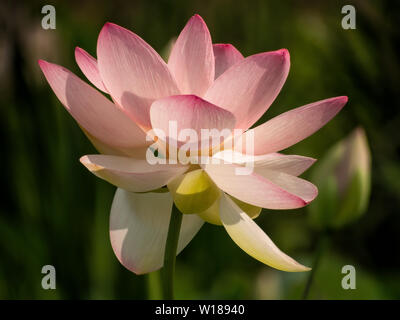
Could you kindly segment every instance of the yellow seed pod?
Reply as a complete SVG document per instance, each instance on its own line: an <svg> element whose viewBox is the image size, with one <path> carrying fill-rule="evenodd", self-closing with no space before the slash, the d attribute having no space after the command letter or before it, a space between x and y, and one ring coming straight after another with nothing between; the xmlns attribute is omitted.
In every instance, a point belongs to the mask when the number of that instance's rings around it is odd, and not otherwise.
<svg viewBox="0 0 400 320"><path fill-rule="evenodd" d="M192 214L202 212L208 209L217 199L220 191L213 181L212 181L204 170L200 169L197 169L186 173L174 179L167 185L177 207L183 214Z"/></svg>
<svg viewBox="0 0 400 320"><path fill-rule="evenodd" d="M206 210L198 214L202 219L209 223L216 225L222 225L222 223L220 219L219 213L220 199L220 195L215 202Z"/></svg>
<svg viewBox="0 0 400 320"><path fill-rule="evenodd" d="M220 195L217 200L206 210L200 213L199 214L200 217L207 222L216 225L222 225L220 218L219 212L220 208ZM257 218L261 212L262 208L246 203L233 197L228 195L239 207L253 219Z"/></svg>

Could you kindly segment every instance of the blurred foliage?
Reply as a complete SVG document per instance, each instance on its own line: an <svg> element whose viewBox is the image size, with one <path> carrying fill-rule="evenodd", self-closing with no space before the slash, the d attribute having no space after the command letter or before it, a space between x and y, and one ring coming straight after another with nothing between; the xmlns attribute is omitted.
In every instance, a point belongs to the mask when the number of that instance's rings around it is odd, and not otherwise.
<svg viewBox="0 0 400 320"><path fill-rule="evenodd" d="M349 95L349 103L339 115L319 132L284 152L320 158L330 147L359 125L365 129L370 145L372 157L372 181L370 205L365 215L354 224L336 233L322 258L311 292L310 298L365 299L400 298L400 243L398 233L400 226L400 115L398 111L400 90L399 30L397 24L400 17L399 3L387 0L379 1L368 0L351 1L357 11L357 30L341 29L341 8L348 1L235 1L231 0L161 1L1 1L0 6L0 98L1 179L4 183L0 211L0 299L87 299L91 298L118 299L146 298L155 281L147 276L137 276L124 269L113 255L108 236L108 219L114 188L89 173L78 161L79 156L96 152L77 125L57 100L38 68L37 59L41 58L63 65L83 77L74 61L74 46L81 46L94 55L98 33L105 21L111 21L134 31L160 52L173 37L177 36L191 15L198 12L208 24L214 42L231 42L245 55L287 47L291 54L291 70L286 84L276 101L259 123L292 108L322 99L339 95ZM186 299L207 298L244 299L299 299L308 274L276 271L254 260L241 251L219 227L207 224L178 258L176 277L177 298ZM307 224L306 209L278 212L264 210L256 220L282 250L307 265L312 263L317 235ZM340 286L341 269L344 264L353 264L357 271L357 289L344 291ZM46 264L55 265L57 272L57 289L48 291L41 289L41 267ZM46 4L54 4L57 14L57 30L41 30L41 7Z"/></svg>

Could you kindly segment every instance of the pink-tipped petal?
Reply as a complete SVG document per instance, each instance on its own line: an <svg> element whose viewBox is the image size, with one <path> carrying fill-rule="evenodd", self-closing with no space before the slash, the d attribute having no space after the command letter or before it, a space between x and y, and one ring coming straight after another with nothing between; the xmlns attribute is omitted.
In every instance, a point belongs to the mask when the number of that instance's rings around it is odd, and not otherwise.
<svg viewBox="0 0 400 320"><path fill-rule="evenodd" d="M99 72L98 67L97 60L82 48L76 47L75 50L75 58L78 65L82 72L90 82L100 90L108 94L108 92L104 85Z"/></svg>
<svg viewBox="0 0 400 320"><path fill-rule="evenodd" d="M244 59L243 55L231 44L214 44L213 49L215 60L215 80L229 68L238 62Z"/></svg>
<svg viewBox="0 0 400 320"><path fill-rule="evenodd" d="M205 96L206 100L232 112L238 121L235 128L246 130L255 123L268 109L279 93L288 75L290 64L289 52L285 49L276 51L262 53L250 56L237 63L222 74L213 84L207 92Z"/></svg>
<svg viewBox="0 0 400 320"><path fill-rule="evenodd" d="M257 164L258 173L264 170L269 170L281 172L294 176L298 176L305 172L309 167L315 163L316 159L308 157L296 155L285 155L277 153L272 153L264 156Z"/></svg>
<svg viewBox="0 0 400 320"><path fill-rule="evenodd" d="M39 60L39 65L52 89L60 101L76 121L88 132L98 140L110 146L127 149L144 147L148 144L145 133L128 117L111 102L100 93L68 70L58 65Z"/></svg>
<svg viewBox="0 0 400 320"><path fill-rule="evenodd" d="M281 251L264 232L246 213L227 196L223 195L221 198L220 209L220 217L224 227L232 239L241 249L254 258L265 264L282 271L293 272L309 271L310 268L303 266Z"/></svg>
<svg viewBox="0 0 400 320"><path fill-rule="evenodd" d="M180 93L177 86L166 64L154 49L138 36L130 31L114 24L108 23L102 29L99 36L97 47L98 65L101 77L106 87L117 104L127 111L132 118L145 130L150 129L149 109L152 102L159 98Z"/></svg>
<svg viewBox="0 0 400 320"><path fill-rule="evenodd" d="M282 181L278 184L262 175L257 173L256 169L245 173L238 174L238 169L242 171L243 167L235 164L216 164L210 163L202 166L217 186L230 195L242 201L250 204L256 206L269 209L293 209L303 207L308 203L308 199L302 199L300 193L296 194L292 191L297 191L297 188L287 188L290 190L285 190L286 185Z"/></svg>
<svg viewBox="0 0 400 320"><path fill-rule="evenodd" d="M271 153L266 155L262 161L261 160L257 163L259 172L263 170L270 170L282 172L295 176L299 176L300 175L315 163L316 159L308 157L301 156L295 155L286 155L279 153Z"/></svg>
<svg viewBox="0 0 400 320"><path fill-rule="evenodd" d="M245 140L248 134L254 135L254 154L257 155L275 152L285 149L308 137L322 127L336 115L344 106L347 103L348 99L345 95L316 102L291 110L280 115L253 129L246 132L242 137ZM238 139L238 145L242 145L240 139ZM241 152L246 153L245 149Z"/></svg>
<svg viewBox="0 0 400 320"><path fill-rule="evenodd" d="M169 57L168 65L178 84L180 91L185 94L195 94L202 97L214 80L215 65L211 37L207 26L203 20L199 15L194 15L188 22L175 43Z"/></svg>
<svg viewBox="0 0 400 320"><path fill-rule="evenodd" d="M145 159L147 150L148 150L149 146L147 145L141 147L133 148L124 148L111 146L104 143L93 136L83 128L81 127L82 130L86 136L95 148L100 154L109 155L126 156L133 157L137 159Z"/></svg>
<svg viewBox="0 0 400 320"><path fill-rule="evenodd" d="M116 192L111 209L110 222L110 238L112 247L116 256L122 265L131 271L137 274L144 274L157 270L163 266L163 260L167 235L173 200L171 196L168 192L162 193L145 193L141 194L128 192L119 188ZM179 237L177 253L181 252L197 233L200 229L204 222L200 217L194 215L183 215L182 224Z"/></svg>
<svg viewBox="0 0 400 320"><path fill-rule="evenodd" d="M256 173L270 181L284 190L300 198L307 204L314 200L318 194L318 190L315 185L314 185L308 181L286 173L282 171L277 171L269 170L265 168L256 168L255 171Z"/></svg>
<svg viewBox="0 0 400 320"><path fill-rule="evenodd" d="M183 174L188 168L187 166L175 165L157 164L151 165L145 160L126 157L107 155L88 155L81 157L80 162L90 171L98 177L107 181L116 186L132 192L145 192L157 189L166 185L171 180L177 176Z"/></svg>
<svg viewBox="0 0 400 320"><path fill-rule="evenodd" d="M240 164L245 166L249 166L251 165L257 168L258 172L262 172L262 170L270 170L282 172L296 176L300 175L310 167L317 160L312 158L298 155L286 155L278 153L273 153L253 156L236 152L232 150L224 150L213 155L214 158L220 159L228 163Z"/></svg>
<svg viewBox="0 0 400 320"><path fill-rule="evenodd" d="M180 138L178 133L183 133L185 129L189 129L195 133L197 138L196 143L202 140L202 131L205 129L221 131L225 129L231 132L235 125L235 118L232 113L210 103L194 95L179 95L169 97L155 101L151 107L150 114L152 127L163 131L169 139L169 143L173 139L177 140L178 146L186 141L187 136ZM171 122L176 124L178 136L174 137L169 136Z"/></svg>

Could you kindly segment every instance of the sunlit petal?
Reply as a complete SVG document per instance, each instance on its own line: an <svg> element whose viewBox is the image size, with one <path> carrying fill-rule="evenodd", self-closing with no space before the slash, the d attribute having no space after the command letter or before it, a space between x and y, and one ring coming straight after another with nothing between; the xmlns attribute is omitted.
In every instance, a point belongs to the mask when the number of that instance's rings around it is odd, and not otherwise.
<svg viewBox="0 0 400 320"><path fill-rule="evenodd" d="M248 134L254 135L254 142L255 140L254 151L255 155L265 154L279 151L289 147L298 142L306 138L322 127L336 115L344 106L349 98L341 96L312 103L286 112L243 134L242 138L245 140ZM242 145L242 141L238 140L238 145ZM247 153L243 149L242 153Z"/></svg>
<svg viewBox="0 0 400 320"><path fill-rule="evenodd" d="M281 251L254 221L228 197L224 195L221 199L220 208L220 215L222 223L232 240L244 251L251 256L259 261L272 267L283 271L294 272L309 271L310 268L303 266Z"/></svg>
<svg viewBox="0 0 400 320"><path fill-rule="evenodd" d="M39 64L46 78L57 97L67 110L82 127L93 136L102 142L111 146L125 148L135 148L142 147L148 144L145 133L127 116L111 102L98 91L80 79L68 70L58 65L49 63L40 59Z"/></svg>
<svg viewBox="0 0 400 320"><path fill-rule="evenodd" d="M171 179L184 173L188 168L187 166L158 164L151 165L145 160L118 156L106 155L87 155L80 159L81 163L90 171L97 176L109 182L114 185L132 192L144 192L157 189L167 184Z"/></svg>
<svg viewBox="0 0 400 320"><path fill-rule="evenodd" d="M244 59L243 55L231 44L213 44L213 48L215 60L215 79L219 77L219 76L236 63Z"/></svg>
<svg viewBox="0 0 400 320"><path fill-rule="evenodd" d="M110 234L111 244L115 254L120 262L128 269L137 274L142 274L154 271L162 267L172 205L172 198L168 192L162 193L145 193L141 194L128 192L119 188L116 192L111 209L110 224ZM196 215L184 215L180 232L177 253L181 252L185 247L193 238L200 229L204 222Z"/></svg>
<svg viewBox="0 0 400 320"><path fill-rule="evenodd" d="M100 75L98 68L97 60L82 48L76 47L75 50L75 58L77 63L81 70L88 80L100 90L106 93L109 93L105 87Z"/></svg>
<svg viewBox="0 0 400 320"><path fill-rule="evenodd" d="M98 65L101 76L106 87L117 104L127 111L134 120L144 129L150 129L149 109L152 102L158 98L165 97L170 95L179 94L175 81L166 64L154 49L138 36L132 32L115 24L107 23L100 32L97 47Z"/></svg>
<svg viewBox="0 0 400 320"><path fill-rule="evenodd" d="M277 96L281 89L285 81L288 74L290 63L289 53L286 49L275 51L262 53L247 57L230 68L217 78L205 95L205 99L233 113L237 119L236 128L246 130L251 126L265 113Z"/></svg>
<svg viewBox="0 0 400 320"><path fill-rule="evenodd" d="M201 97L214 81L214 57L211 38L207 25L199 15L194 15L188 22L176 41L169 56L168 65L178 84L180 91L185 94L195 94Z"/></svg>

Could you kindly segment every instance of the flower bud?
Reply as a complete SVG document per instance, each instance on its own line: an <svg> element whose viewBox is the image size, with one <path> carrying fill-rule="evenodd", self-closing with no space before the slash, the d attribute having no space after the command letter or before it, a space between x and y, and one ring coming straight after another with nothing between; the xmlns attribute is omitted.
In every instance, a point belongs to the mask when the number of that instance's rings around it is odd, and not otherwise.
<svg viewBox="0 0 400 320"><path fill-rule="evenodd" d="M317 162L314 168L311 181L315 183L319 190L319 196L309 205L309 220L312 225L319 228L339 228L354 221L362 215L366 211L368 204L370 192L371 175L370 164L370 153L366 136L363 128L357 128L347 137L336 144L321 160Z"/></svg>

